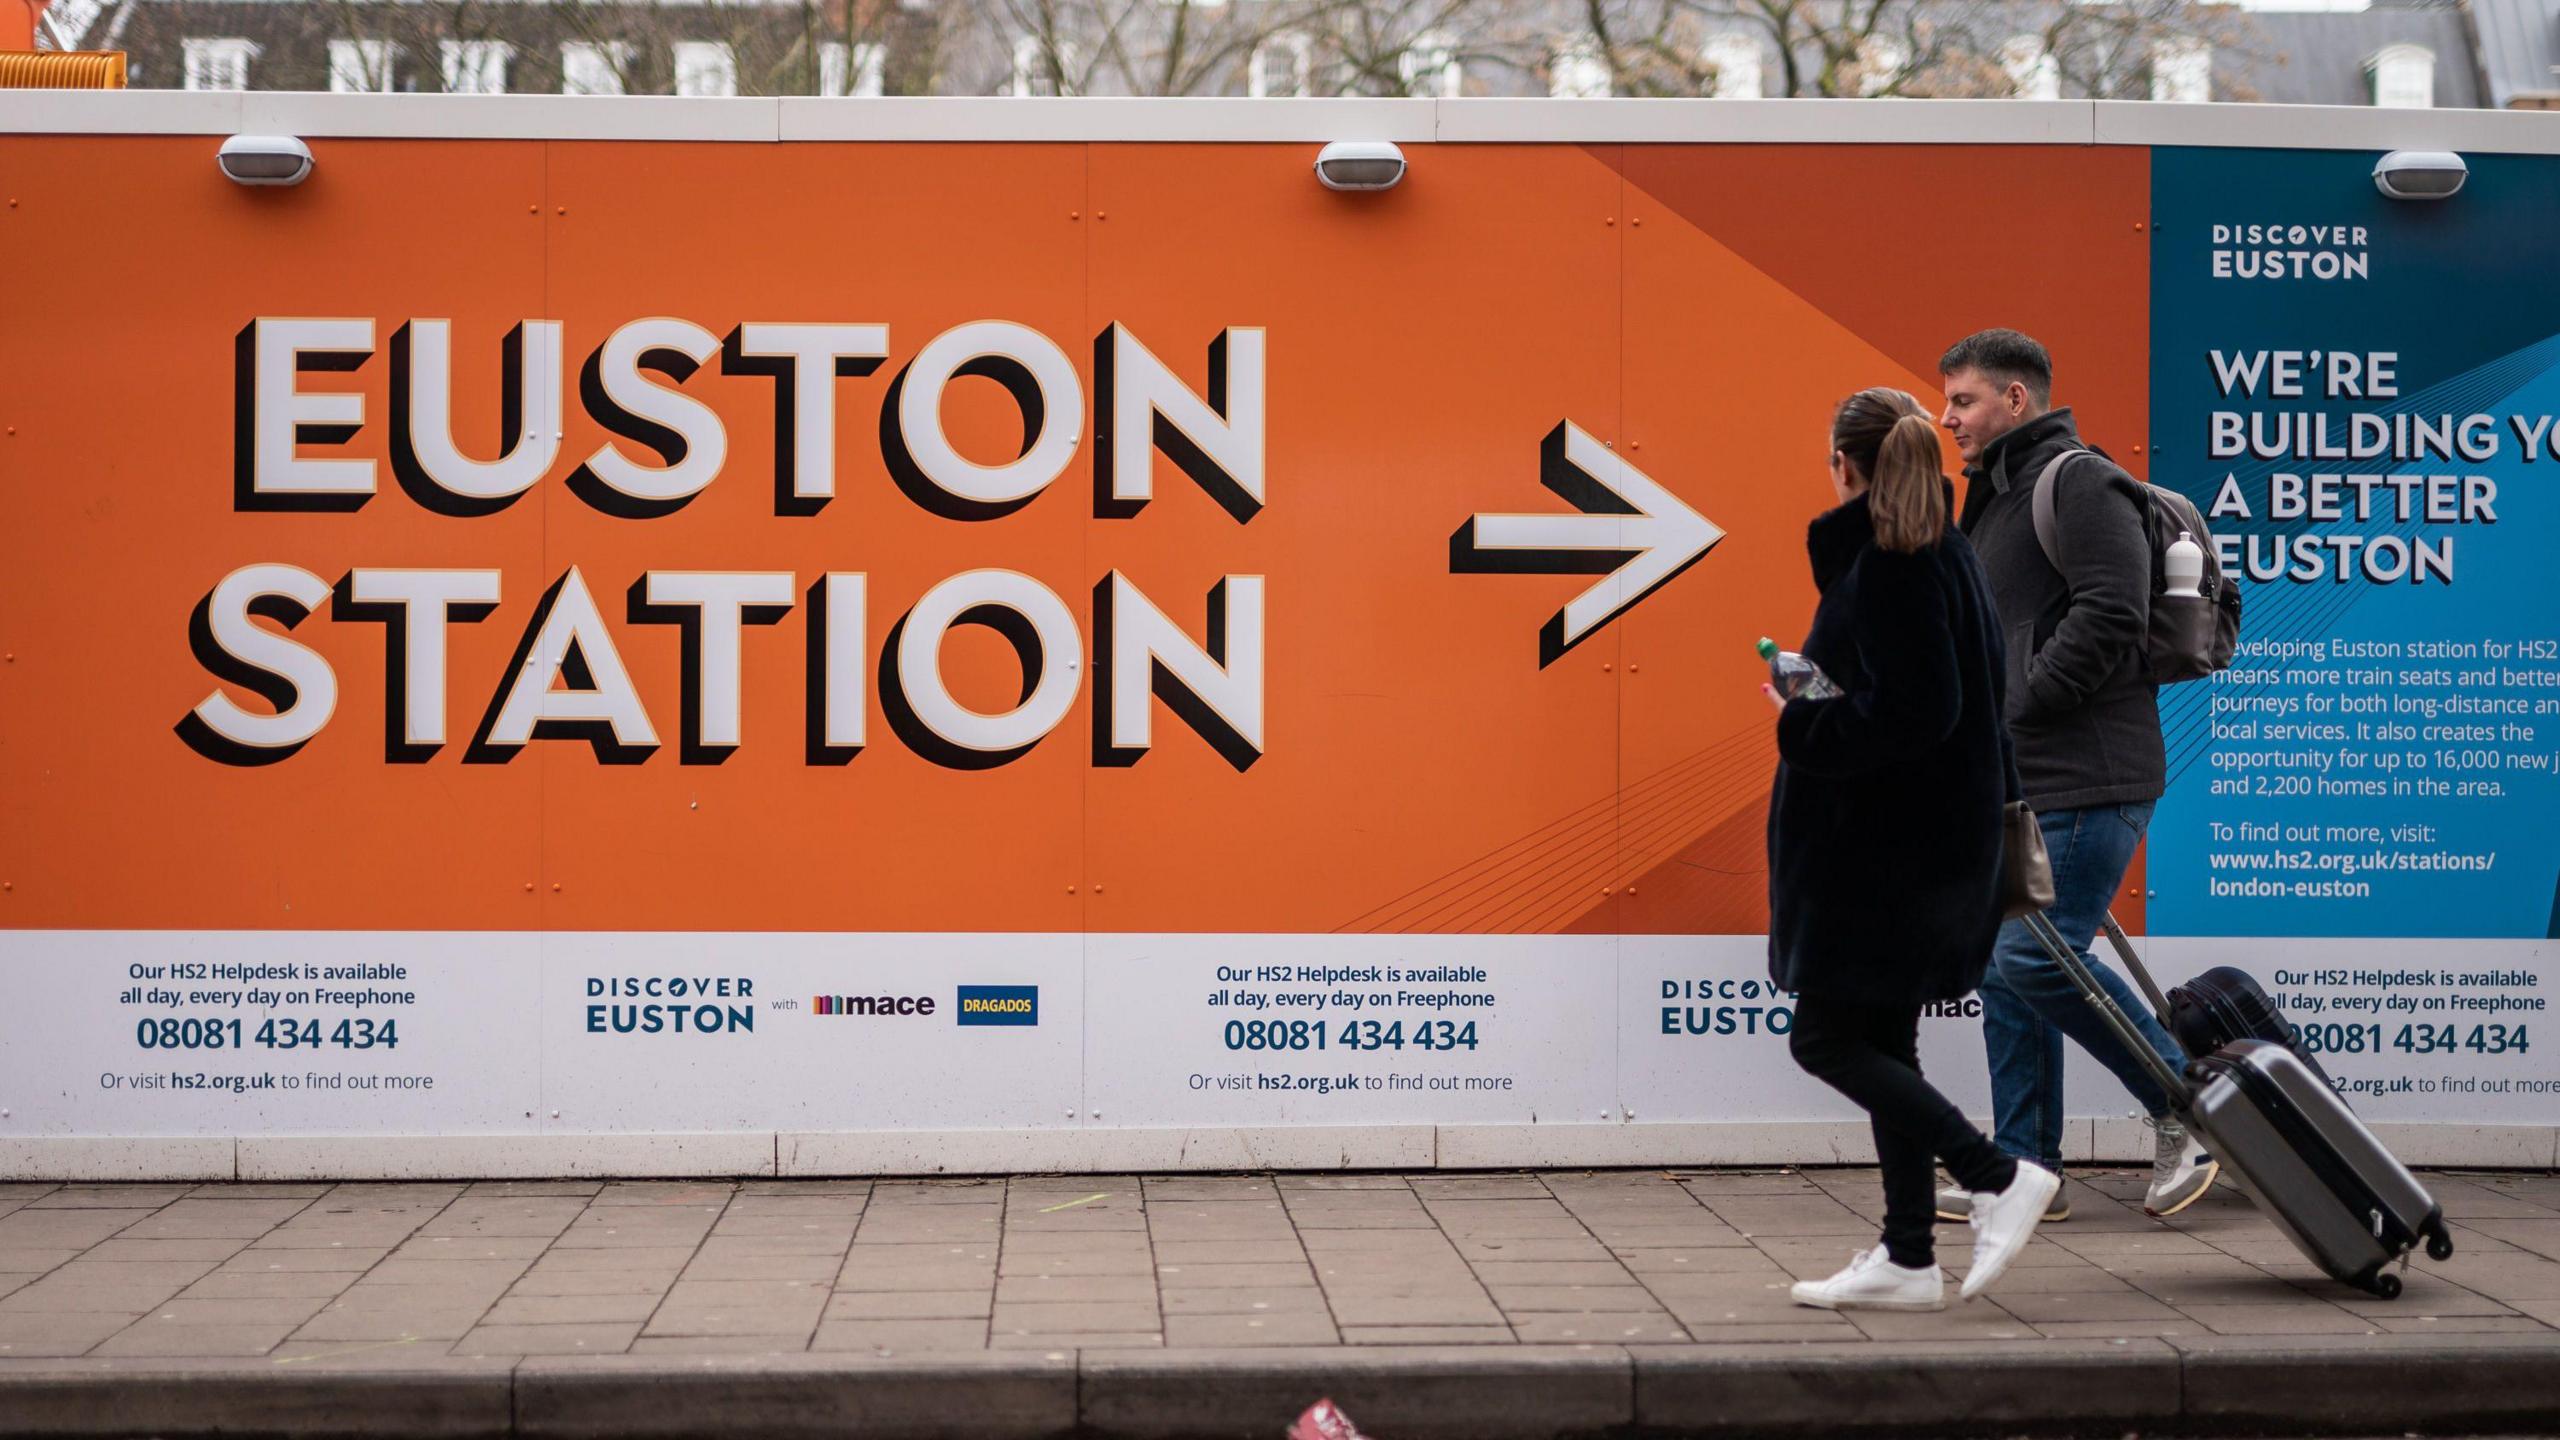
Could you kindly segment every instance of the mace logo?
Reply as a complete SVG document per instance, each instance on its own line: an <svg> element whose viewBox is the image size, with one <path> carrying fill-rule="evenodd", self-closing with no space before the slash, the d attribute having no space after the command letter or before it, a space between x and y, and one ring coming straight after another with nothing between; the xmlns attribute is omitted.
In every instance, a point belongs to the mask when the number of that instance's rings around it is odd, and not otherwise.
<svg viewBox="0 0 2560 1440"><path fill-rule="evenodd" d="M957 992L957 1024L964 1026L1036 1026L1038 1022L1038 986L960 986Z"/></svg>
<svg viewBox="0 0 2560 1440"><path fill-rule="evenodd" d="M936 1012L936 1002L931 996L897 996L893 995L859 996L820 995L813 998L813 1011L820 1016L930 1016Z"/></svg>

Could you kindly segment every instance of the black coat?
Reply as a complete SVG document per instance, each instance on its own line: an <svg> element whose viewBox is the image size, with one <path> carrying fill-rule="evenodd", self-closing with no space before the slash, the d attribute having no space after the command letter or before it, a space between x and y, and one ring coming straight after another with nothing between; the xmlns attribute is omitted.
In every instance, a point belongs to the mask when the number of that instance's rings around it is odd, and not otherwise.
<svg viewBox="0 0 2560 1440"><path fill-rule="evenodd" d="M2103 456L2071 460L2056 477L2056 529L2067 576L2048 562L2033 529L2032 490L2048 461L2066 449L2082 447L2069 408L2041 415L1995 440L1972 469L1961 528L1981 558L2001 619L2007 659L2008 718L2025 795L2040 812L2149 801L2163 794L2166 773L2163 736L2145 646L2153 576L2146 508L2138 482Z"/></svg>
<svg viewBox="0 0 2560 1440"><path fill-rule="evenodd" d="M2007 789L2003 647L1986 577L1969 543L1951 527L1934 546L1907 555L1877 548L1864 496L1816 518L1807 543L1820 598L1803 650L1844 692L1837 698L1790 700L1779 717L1777 769L1768 830L1771 895L1770 975L1780 988L1869 1005L1903 1005L1957 998L1980 983L2000 921L2001 812Z"/></svg>

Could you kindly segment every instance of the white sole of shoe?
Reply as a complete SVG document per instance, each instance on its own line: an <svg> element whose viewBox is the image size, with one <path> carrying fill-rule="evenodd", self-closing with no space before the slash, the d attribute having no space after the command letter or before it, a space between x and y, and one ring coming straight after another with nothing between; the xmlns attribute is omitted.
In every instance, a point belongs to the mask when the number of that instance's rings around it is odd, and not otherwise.
<svg viewBox="0 0 2560 1440"><path fill-rule="evenodd" d="M2219 1162L2208 1160L2198 1173L2202 1176L2202 1182L2188 1195L2177 1203L2164 1209L2155 1210L2146 1205L2142 1213L2153 1218L2165 1218L2176 1215L2210 1193L2219 1172Z"/></svg>
<svg viewBox="0 0 2560 1440"><path fill-rule="evenodd" d="M1935 1300L1841 1300L1790 1292L1794 1303L1810 1308L1834 1311L1854 1309L1865 1309L1907 1312L1936 1312L1946 1309L1946 1302L1943 1296Z"/></svg>
<svg viewBox="0 0 2560 1440"><path fill-rule="evenodd" d="M1969 1215L1941 1209L1935 1213L1936 1222L1944 1224L1965 1224L1969 1219ZM2069 1221L2072 1213L2067 1205L2057 1211L2049 1210L2039 1224L2055 1224ZM2193 1202L2193 1198L2177 1207L2181 1209Z"/></svg>
<svg viewBox="0 0 2560 1440"><path fill-rule="evenodd" d="M2025 1247L2042 1221L2042 1209L2059 1192L2060 1178L2045 1171L2045 1178L2049 1185L2038 1198L2038 1211L2035 1221L2024 1227L2013 1244L1987 1257L1977 1252L1974 1265L1969 1269L1959 1292L1959 1300L1971 1300L1995 1283Z"/></svg>

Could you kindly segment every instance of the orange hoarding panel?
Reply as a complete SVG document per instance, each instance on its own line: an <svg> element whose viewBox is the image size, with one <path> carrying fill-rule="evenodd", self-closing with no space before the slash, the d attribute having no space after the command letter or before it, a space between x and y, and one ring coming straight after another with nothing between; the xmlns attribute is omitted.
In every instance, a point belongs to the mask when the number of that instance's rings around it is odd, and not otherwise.
<svg viewBox="0 0 2560 1440"><path fill-rule="evenodd" d="M252 192L223 181L198 139L8 137L8 252L22 281L0 336L11 522L0 541L0 868L15 929L1756 933L1766 923L1759 836L1771 755L1750 640L1799 634L1811 610L1803 524L1828 503L1823 427L1841 395L1877 383L1931 395L1936 350L1976 327L2012 324L2046 340L2093 439L2123 454L2145 440L2146 154L1920 147L1418 146L1405 184L1376 196L1322 190L1303 146L327 141L302 187ZM2033 172L2036 213L2002 214L2018 174Z"/></svg>

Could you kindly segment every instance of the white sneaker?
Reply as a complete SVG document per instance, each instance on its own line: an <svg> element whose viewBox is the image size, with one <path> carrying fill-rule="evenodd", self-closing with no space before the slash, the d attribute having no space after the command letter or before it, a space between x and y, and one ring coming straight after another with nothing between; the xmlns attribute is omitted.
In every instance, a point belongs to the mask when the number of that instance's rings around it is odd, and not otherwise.
<svg viewBox="0 0 2560 1440"><path fill-rule="evenodd" d="M1924 1269L1903 1267L1891 1262L1883 1245L1856 1254L1847 1268L1824 1280L1797 1282L1790 1292L1795 1304L1828 1310L1871 1309L1910 1311L1936 1311L1945 1308L1944 1273L1934 1264Z"/></svg>
<svg viewBox="0 0 2560 1440"><path fill-rule="evenodd" d="M2174 1118L2147 1121L2156 1131L2154 1173L2143 1204L2144 1214L2160 1219L2182 1211L2209 1191L2218 1173L2218 1161L2199 1160L2203 1149Z"/></svg>
<svg viewBox="0 0 2560 1440"><path fill-rule="evenodd" d="M1996 1281L2023 1250L2060 1187L2060 1177L2038 1166L2021 1161L2011 1185L2001 1192L1975 1194L1969 1219L1975 1235L1974 1258L1961 1286L1960 1298L1970 1300Z"/></svg>
<svg viewBox="0 0 2560 1440"><path fill-rule="evenodd" d="M1960 1185L1952 1185L1938 1191L1936 1199L1936 1219L1943 1223L1964 1223L1970 1218L1974 1196ZM2042 1223L2049 1224L2068 1220L2072 1213L2069 1198L2058 1189L2055 1197L2049 1202L2042 1217Z"/></svg>

